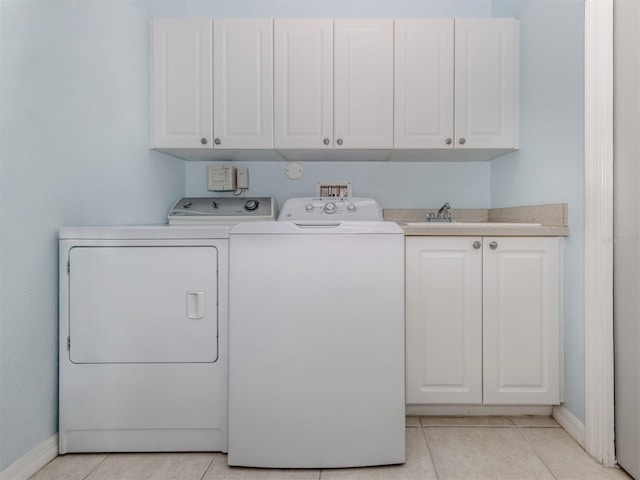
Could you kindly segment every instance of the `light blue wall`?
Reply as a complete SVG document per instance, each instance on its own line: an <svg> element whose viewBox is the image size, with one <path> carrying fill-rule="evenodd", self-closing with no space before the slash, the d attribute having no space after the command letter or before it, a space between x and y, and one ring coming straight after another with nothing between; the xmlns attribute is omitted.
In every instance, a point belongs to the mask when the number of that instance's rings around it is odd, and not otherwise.
<svg viewBox="0 0 640 480"><path fill-rule="evenodd" d="M248 17L279 17L283 18L326 17L364 18L443 17L465 16L470 17L491 17L492 0L225 0L185 0L185 16Z"/></svg>
<svg viewBox="0 0 640 480"><path fill-rule="evenodd" d="M0 471L57 432L57 230L64 225L162 223L173 200L184 192L184 163L148 150L148 22L150 14L144 2L20 1L1 1L0 26L0 136L0 244Z"/></svg>
<svg viewBox="0 0 640 480"><path fill-rule="evenodd" d="M565 243L565 405L579 420L584 421L584 259L584 153L583 149L584 95L584 2L580 0L518 0L514 1L494 1L493 15L521 18L521 34L520 151L491 162L491 207L552 203L568 203L570 235Z"/></svg>
<svg viewBox="0 0 640 480"><path fill-rule="evenodd" d="M391 164L384 162L299 162L303 167L303 176L297 180L291 180L285 176L286 162L232 162L232 166L244 166L249 169L250 195L273 195L280 206L288 197L315 196L316 181L352 181L353 196L363 196L376 198L384 208L417 208L438 207L447 201L455 208L488 208L490 197L489 187L490 167L488 162L448 163L397 163ZM187 195L229 195L221 193L206 192L206 166L219 163L194 162L187 165L186 190Z"/></svg>
<svg viewBox="0 0 640 480"><path fill-rule="evenodd" d="M567 371L572 380L569 407L580 417L582 403L581 291L582 268L577 250L582 244L581 204L576 201L582 183L581 149L575 124L582 121L581 112L573 108L554 108L582 96L581 86L572 81L582 75L582 65L571 63L572 56L547 62L545 55L554 57L566 49L573 53L583 47L576 37L584 22L571 16L581 1L529 1L500 5L489 0L365 0L215 1L94 0L90 2L24 0L0 1L0 471L57 432L57 230L64 225L163 223L170 204L180 195L204 193L204 163L187 163L148 150L148 21L154 16L413 17L514 15L523 17L523 55L533 56L525 62L529 80L523 78L522 151L511 158L487 163L462 163L458 164L305 162L305 176L296 182L283 176L284 162L249 162L251 193L275 194L280 202L289 196L310 194L315 180L352 180L356 194L376 196L386 208L436 206L447 199L456 208L558 201L570 202L573 235L568 250L568 276L574 277L567 292L573 306L568 308L569 333L574 343L568 348ZM568 146L557 139L563 132L553 132L551 144L545 122L567 129ZM543 98L536 91L553 87L560 88ZM541 64L550 70L546 74L534 70Z"/></svg>

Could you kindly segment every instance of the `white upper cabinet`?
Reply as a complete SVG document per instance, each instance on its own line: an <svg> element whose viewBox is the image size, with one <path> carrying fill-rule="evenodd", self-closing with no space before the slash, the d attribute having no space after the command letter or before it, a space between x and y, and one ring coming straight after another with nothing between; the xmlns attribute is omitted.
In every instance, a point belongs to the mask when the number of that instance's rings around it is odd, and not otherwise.
<svg viewBox="0 0 640 480"><path fill-rule="evenodd" d="M334 51L334 131L336 148L361 148L372 149L393 148L393 19L362 20L358 19L336 19L334 23L335 46Z"/></svg>
<svg viewBox="0 0 640 480"><path fill-rule="evenodd" d="M152 23L152 76L151 99L152 110L151 145L155 148L212 148L212 90L212 20L206 19L154 19Z"/></svg>
<svg viewBox="0 0 640 480"><path fill-rule="evenodd" d="M518 25L515 19L427 19L395 20L395 148L408 148L511 149L518 148Z"/></svg>
<svg viewBox="0 0 640 480"><path fill-rule="evenodd" d="M274 140L275 148L306 148L329 149L333 147L333 19L275 19L274 24Z"/></svg>
<svg viewBox="0 0 640 480"><path fill-rule="evenodd" d="M443 148L453 146L454 129L454 19L397 19L395 23L395 87L394 116L395 124L394 147L399 148Z"/></svg>
<svg viewBox="0 0 640 480"><path fill-rule="evenodd" d="M273 31L271 19L214 19L214 138L215 148L243 149L273 148Z"/></svg>
<svg viewBox="0 0 640 480"><path fill-rule="evenodd" d="M514 19L455 19L455 143L457 148L517 148L518 138L518 103L517 99L518 85L518 45L517 24Z"/></svg>
<svg viewBox="0 0 640 480"><path fill-rule="evenodd" d="M153 19L152 24L152 147L185 158L200 160L219 158L320 159L387 160L488 160L518 146L519 21L507 18L457 19L216 19Z"/></svg>

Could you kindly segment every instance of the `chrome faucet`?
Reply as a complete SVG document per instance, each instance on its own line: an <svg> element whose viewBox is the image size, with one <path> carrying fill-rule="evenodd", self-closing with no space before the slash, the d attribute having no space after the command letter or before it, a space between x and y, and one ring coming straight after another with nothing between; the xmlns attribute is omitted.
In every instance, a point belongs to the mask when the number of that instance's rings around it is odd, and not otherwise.
<svg viewBox="0 0 640 480"><path fill-rule="evenodd" d="M450 211L451 205L447 202L438 210L437 214L433 212L430 212L427 217L428 222L452 222L452 216Z"/></svg>
<svg viewBox="0 0 640 480"><path fill-rule="evenodd" d="M447 202L438 210L437 215L437 219L449 219L449 221L451 217L450 210L450 204Z"/></svg>

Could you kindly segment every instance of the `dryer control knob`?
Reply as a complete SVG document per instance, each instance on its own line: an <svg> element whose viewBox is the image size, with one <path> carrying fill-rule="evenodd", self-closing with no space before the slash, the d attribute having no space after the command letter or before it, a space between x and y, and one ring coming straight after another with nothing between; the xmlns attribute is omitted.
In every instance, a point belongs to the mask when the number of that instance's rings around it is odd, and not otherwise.
<svg viewBox="0 0 640 480"><path fill-rule="evenodd" d="M309 203L305 206L305 210L309 212L313 211L314 207L313 205Z"/></svg>
<svg viewBox="0 0 640 480"><path fill-rule="evenodd" d="M332 214L336 212L337 208L336 204L332 202L328 202L330 203L325 204L324 208L324 212L328 214Z"/></svg>
<svg viewBox="0 0 640 480"><path fill-rule="evenodd" d="M247 211L253 211L257 209L259 205L259 202L256 200L247 200L244 205L244 209Z"/></svg>

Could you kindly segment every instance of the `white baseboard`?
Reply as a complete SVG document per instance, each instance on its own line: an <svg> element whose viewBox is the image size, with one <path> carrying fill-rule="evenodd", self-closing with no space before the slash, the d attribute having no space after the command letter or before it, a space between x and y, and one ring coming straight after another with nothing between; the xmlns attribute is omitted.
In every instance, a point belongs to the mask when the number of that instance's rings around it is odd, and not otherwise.
<svg viewBox="0 0 640 480"><path fill-rule="evenodd" d="M570 411L563 406L557 406L553 408L553 417L564 429L575 440L585 449L585 427Z"/></svg>
<svg viewBox="0 0 640 480"><path fill-rule="evenodd" d="M520 406L507 405L501 406L477 405L406 405L406 415L411 416L509 416L534 415L551 415L552 410L552 406L528 406L524 405Z"/></svg>
<svg viewBox="0 0 640 480"><path fill-rule="evenodd" d="M0 472L0 480L26 480L43 467L58 455L58 435L57 433L37 446L32 450L12 464Z"/></svg>

